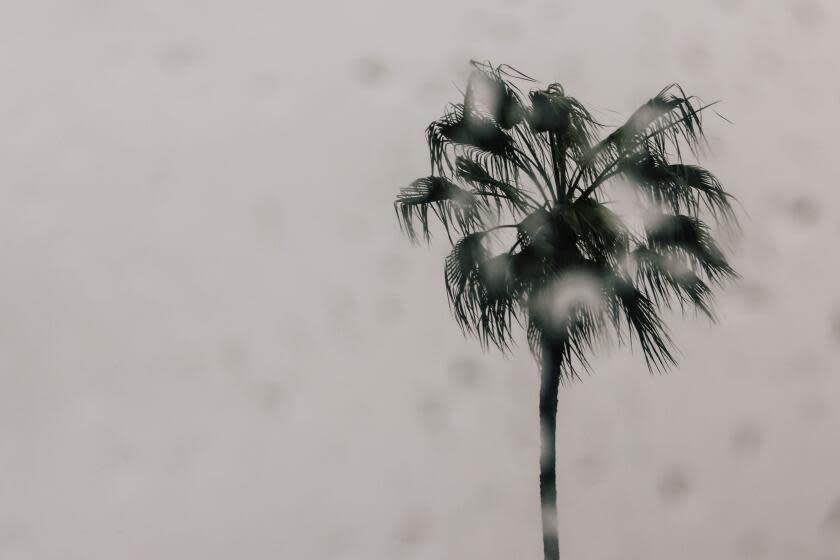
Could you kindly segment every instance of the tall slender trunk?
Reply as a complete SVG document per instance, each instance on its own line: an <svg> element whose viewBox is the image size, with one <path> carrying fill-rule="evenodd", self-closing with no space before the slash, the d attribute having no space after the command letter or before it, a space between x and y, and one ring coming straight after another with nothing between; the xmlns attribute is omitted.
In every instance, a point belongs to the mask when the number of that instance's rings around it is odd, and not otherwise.
<svg viewBox="0 0 840 560"><path fill-rule="evenodd" d="M557 532L556 464L555 440L556 436L557 403L559 384L559 375L557 357L549 348L542 348L542 354L540 400L539 405L541 429L540 491L542 511L542 525L544 556L544 560L559 560L559 548Z"/></svg>

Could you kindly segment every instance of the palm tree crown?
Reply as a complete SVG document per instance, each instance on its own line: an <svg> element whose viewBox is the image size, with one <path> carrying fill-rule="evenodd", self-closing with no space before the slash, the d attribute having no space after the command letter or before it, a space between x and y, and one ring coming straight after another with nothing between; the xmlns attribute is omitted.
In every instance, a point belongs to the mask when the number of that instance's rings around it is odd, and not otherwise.
<svg viewBox="0 0 840 560"><path fill-rule="evenodd" d="M454 247L445 262L446 291L456 320L465 332L477 335L483 344L509 350L515 324L524 325L532 352L538 357L546 347L554 351L561 381L578 376L595 344L613 331L619 342L637 340L650 369L663 370L674 364L671 341L658 311L663 307L692 307L712 318L710 287L736 275L700 217L735 223L730 196L712 174L700 166L682 163L686 151L695 155L704 141L701 113L705 108L673 83L636 110L628 121L600 139L603 128L579 101L567 95L559 83L523 94L515 82L534 81L510 67L476 62L462 103L454 104L426 129L432 173L401 190L394 205L402 228L412 240L430 239L430 213L441 223ZM648 207L644 228L636 232L610 208L604 196L605 187L620 181L634 185Z"/></svg>
<svg viewBox="0 0 840 560"><path fill-rule="evenodd" d="M697 155L704 142L701 114L706 108L675 84L665 88L633 113L627 122L606 134L585 107L556 83L524 94L515 84L534 80L509 67L476 62L462 102L450 105L443 117L427 126L426 134L431 160L431 175L416 180L398 194L395 207L400 225L412 240L430 240L430 216L439 220L453 245L444 268L447 295L455 318L465 333L476 335L485 346L494 345L505 351L511 347L516 324L525 327L530 348L541 364L539 413L543 432L540 471L544 559L558 560L555 450L558 385L589 368L588 357L600 341L614 335L620 343L636 340L650 370L666 370L675 363L671 340L659 312L666 308L696 309L713 319L710 288L736 276L702 219L736 224L730 198L714 175L699 166L682 162L685 154ZM643 226L636 227L612 210L604 192L618 182L632 185L646 211Z"/></svg>

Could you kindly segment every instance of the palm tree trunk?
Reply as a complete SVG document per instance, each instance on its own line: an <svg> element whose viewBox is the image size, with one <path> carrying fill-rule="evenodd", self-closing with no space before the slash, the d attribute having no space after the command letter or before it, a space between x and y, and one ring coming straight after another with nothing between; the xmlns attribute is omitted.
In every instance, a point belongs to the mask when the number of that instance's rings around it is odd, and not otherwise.
<svg viewBox="0 0 840 560"><path fill-rule="evenodd" d="M540 493L542 510L542 525L544 556L544 560L559 560L559 548L557 532L556 466L556 453L555 446L558 388L559 390L559 374L556 354L547 348L543 348L542 353L540 399L539 405L541 429Z"/></svg>

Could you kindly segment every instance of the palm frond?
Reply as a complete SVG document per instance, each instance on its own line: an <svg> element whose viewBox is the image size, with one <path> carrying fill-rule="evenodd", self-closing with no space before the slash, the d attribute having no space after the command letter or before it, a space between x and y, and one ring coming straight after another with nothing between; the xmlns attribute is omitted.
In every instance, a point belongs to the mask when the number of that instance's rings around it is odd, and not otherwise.
<svg viewBox="0 0 840 560"><path fill-rule="evenodd" d="M523 244L534 249L551 262L556 262L557 267L562 267L579 264L580 256L577 246L578 239L573 226L569 219L569 213L565 208L558 206L549 210L539 209L531 213L519 223L519 232L522 237Z"/></svg>
<svg viewBox="0 0 840 560"><path fill-rule="evenodd" d="M471 331L480 314L481 286L481 279L479 275L479 268L483 262L490 258L489 252L483 245L483 238L486 233L482 231L467 235L457 242L445 260L445 282L448 298L457 322L466 333Z"/></svg>
<svg viewBox="0 0 840 560"><path fill-rule="evenodd" d="M476 194L483 196L496 197L497 206L504 202L511 211L522 213L532 208L535 202L524 189L515 187L507 182L494 177L480 163L459 155L456 159L456 176L480 189Z"/></svg>
<svg viewBox="0 0 840 560"><path fill-rule="evenodd" d="M659 152L665 152L665 142L670 142L673 147L679 150L679 141L681 137L691 146L696 146L703 136L702 124L699 109L695 98L687 96L678 84L672 84L662 89L656 96L637 109L623 125L607 137L606 141L626 151L632 149L647 139L651 139L661 148Z"/></svg>
<svg viewBox="0 0 840 560"><path fill-rule="evenodd" d="M466 113L487 114L503 129L509 129L521 122L524 114L524 109L517 91L505 80L497 69L474 65L476 69L471 74L467 88L464 104Z"/></svg>
<svg viewBox="0 0 840 560"><path fill-rule="evenodd" d="M559 205L558 209L562 211L570 227L577 237L580 248L586 257L600 264L605 264L613 262L627 251L631 238L629 229L618 215L613 212L604 204L592 199L583 199L569 205Z"/></svg>
<svg viewBox="0 0 840 560"><path fill-rule="evenodd" d="M690 212L696 215L702 206L716 218L731 223L736 223L733 209L730 203L731 196L727 193L714 175L700 166L685 164L670 164L658 154L647 151L642 151L627 158L619 164L617 171L633 183L640 187L643 193L652 203L670 210L675 213Z"/></svg>
<svg viewBox="0 0 840 560"><path fill-rule="evenodd" d="M551 132L557 140L561 148L571 148L574 154L583 154L589 150L595 138L595 133L599 125L588 111L577 99L566 95L562 85L554 83L550 85L544 90L537 90L530 93L531 108L526 117L531 128L536 132Z"/></svg>
<svg viewBox="0 0 840 560"><path fill-rule="evenodd" d="M696 154L704 138L701 113L712 105L700 106L695 98L687 96L679 85L673 84L668 86L634 112L626 122L593 147L582 159L580 171L575 180L575 187L582 179L591 183L582 191L581 198L585 198L607 179L616 173L616 169L627 158L651 153L666 161L670 152L681 162L684 146Z"/></svg>
<svg viewBox="0 0 840 560"><path fill-rule="evenodd" d="M656 304L670 307L677 302L684 313L689 304L711 319L716 320L711 307L712 292L710 288L687 263L685 259L673 254L669 255L660 254L643 245L632 251L630 258L635 269L637 281Z"/></svg>
<svg viewBox="0 0 840 560"><path fill-rule="evenodd" d="M592 273L592 269L572 267L553 278L552 282L531 294L528 303L528 322L527 337L532 352L540 361L543 350L549 349L557 361L561 383L580 378L580 372L588 372L590 368L588 356L606 336L605 314L599 296L602 289L602 279Z"/></svg>
<svg viewBox="0 0 840 560"><path fill-rule="evenodd" d="M511 172L518 159L517 150L513 138L494 121L492 116L474 110L466 111L464 104L453 104L440 120L436 120L427 127L426 136L430 154L430 160L433 172L444 174L453 170L452 155L458 155L453 149L458 148L486 166L491 165L503 174Z"/></svg>
<svg viewBox="0 0 840 560"><path fill-rule="evenodd" d="M612 321L620 340L623 327L626 326L631 338L638 341L647 365L650 370L667 371L676 362L670 349L672 342L663 322L656 312L656 304L628 279L615 274L611 279L609 292L610 298L610 314Z"/></svg>
<svg viewBox="0 0 840 560"><path fill-rule="evenodd" d="M513 288L509 255L504 254L493 257L484 245L484 239L488 232L477 232L465 236L454 246L445 263L445 281L448 298L456 320L465 334L475 334L485 347L491 343L503 350L509 349L512 339L512 326L517 321L516 312L517 298Z"/></svg>
<svg viewBox="0 0 840 560"><path fill-rule="evenodd" d="M430 241L429 210L440 220L448 234L452 226L463 234L474 231L482 225L481 212L484 203L480 198L443 177L430 176L418 179L400 191L394 204L400 226L413 242L418 239L416 222L419 222L420 232L425 241Z"/></svg>
<svg viewBox="0 0 840 560"><path fill-rule="evenodd" d="M513 275L512 259L510 254L502 253L482 263L479 268L479 273L482 288L481 315L477 325L477 336L486 349L491 342L502 351L508 351L513 341L512 329L515 323L519 323L517 312L519 300L516 288L517 283Z"/></svg>
<svg viewBox="0 0 840 560"><path fill-rule="evenodd" d="M666 254L682 254L688 257L693 265L703 271L711 282L719 284L728 279L736 278L737 274L727 261L724 255L710 234L708 226L697 217L679 214L674 215L666 214L655 214L649 217L645 227L648 246L658 252Z"/></svg>
<svg viewBox="0 0 840 560"><path fill-rule="evenodd" d="M582 373L589 373L591 368L588 356L595 344L588 337L593 333L593 329L589 328L585 316L581 316L581 320L570 322L564 331L545 330L536 316L530 315L526 334L530 350L538 362L542 361L543 352L547 350L551 351L558 369L556 373L563 385L580 378Z"/></svg>

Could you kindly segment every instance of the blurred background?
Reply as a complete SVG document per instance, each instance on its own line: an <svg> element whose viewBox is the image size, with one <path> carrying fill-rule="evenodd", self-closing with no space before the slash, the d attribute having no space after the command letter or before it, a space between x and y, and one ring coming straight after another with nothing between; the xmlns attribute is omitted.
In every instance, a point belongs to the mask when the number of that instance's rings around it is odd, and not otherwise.
<svg viewBox="0 0 840 560"><path fill-rule="evenodd" d="M541 558L538 489L537 369L524 343L508 358L463 338L446 307L442 268L448 242L414 248L400 234L391 204L398 188L429 172L423 130L465 86L471 58L510 64L545 82L558 81L612 125L674 80L706 101L721 99L720 111L735 124L707 117L711 152L704 162L743 203L743 235L729 245L742 280L718 297L719 326L701 318L670 318L681 366L668 376L650 376L640 356L627 349L608 350L593 362L595 375L561 390L558 443L561 551L567 559L840 559L840 224L835 155L840 149L839 7L829 0L616 2L523 0L299 2L98 1L32 2L6 0L0 6L0 557L11 559L518 559Z"/></svg>

